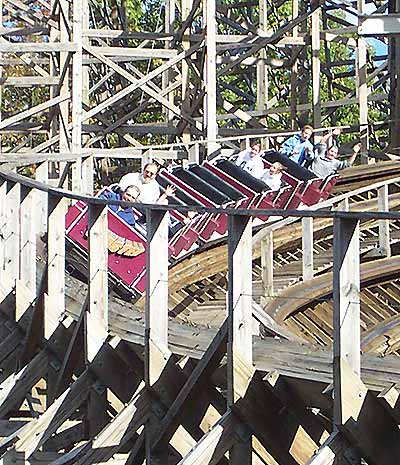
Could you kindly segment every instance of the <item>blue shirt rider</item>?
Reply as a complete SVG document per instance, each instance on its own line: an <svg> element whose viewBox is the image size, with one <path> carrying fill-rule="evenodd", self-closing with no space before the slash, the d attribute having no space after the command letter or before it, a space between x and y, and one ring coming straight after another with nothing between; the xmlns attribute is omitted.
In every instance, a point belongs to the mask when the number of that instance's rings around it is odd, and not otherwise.
<svg viewBox="0 0 400 465"><path fill-rule="evenodd" d="M313 133L313 127L309 125L305 125L302 129L301 133L294 135L285 141L282 145L280 151L283 154L300 165L303 165L307 158L307 154L313 152L313 146L309 139L310 139Z"/></svg>

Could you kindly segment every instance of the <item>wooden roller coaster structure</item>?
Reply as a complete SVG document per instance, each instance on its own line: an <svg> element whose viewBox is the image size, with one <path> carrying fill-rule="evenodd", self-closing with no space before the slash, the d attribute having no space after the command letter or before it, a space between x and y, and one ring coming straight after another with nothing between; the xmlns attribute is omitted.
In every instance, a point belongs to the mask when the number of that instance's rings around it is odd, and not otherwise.
<svg viewBox="0 0 400 465"><path fill-rule="evenodd" d="M399 6L397 2L345 2L166 0L158 12L157 31L131 31L128 25L128 2L87 2L83 0L5 0L1 1L0 84L0 463L5 465L174 464L259 465L400 464L399 364L399 165L398 161L400 100L399 71ZM361 137L363 163L345 172L333 188L336 197L299 210L223 208L214 205L190 206L199 215L226 215L227 235L169 260L167 207L147 205L146 292L133 305L108 291L108 204L91 196L98 185L114 167L123 172L152 160L185 160L197 164L230 155L259 137L265 149L274 149L305 122L316 126L315 138L346 120L343 130L349 139ZM87 282L77 279L66 264L65 216L72 201L87 204ZM256 216L274 218L260 229L251 227ZM368 40L373 36L380 44L373 50ZM188 208L177 205L173 210L183 213Z"/></svg>

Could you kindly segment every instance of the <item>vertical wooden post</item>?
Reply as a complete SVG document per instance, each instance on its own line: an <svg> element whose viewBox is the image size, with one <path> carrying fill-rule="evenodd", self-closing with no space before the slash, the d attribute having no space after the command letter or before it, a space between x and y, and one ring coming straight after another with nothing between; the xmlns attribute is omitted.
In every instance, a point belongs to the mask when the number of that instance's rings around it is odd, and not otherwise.
<svg viewBox="0 0 400 465"><path fill-rule="evenodd" d="M205 48L206 52L204 66L205 87L206 91L204 102L204 129L208 141L207 148L207 157L216 151L217 147L216 140L217 136L216 101L216 84L217 80L216 71L216 58L217 54L216 45L216 4L215 0L203 0L203 16L205 20Z"/></svg>
<svg viewBox="0 0 400 465"><path fill-rule="evenodd" d="M16 289L16 318L18 321L34 300L36 296L36 225L34 219L36 214L35 207L35 193L34 189L21 186L20 211L20 230L21 234L20 243L20 274Z"/></svg>
<svg viewBox="0 0 400 465"><path fill-rule="evenodd" d="M251 217L229 215L228 221L228 344L228 393L227 397L228 405L233 404L243 393L235 383L235 372L236 366L242 358L247 364L252 364L252 240Z"/></svg>
<svg viewBox="0 0 400 465"><path fill-rule="evenodd" d="M357 53L356 60L357 64L356 68L357 84L356 88L358 93L359 109L359 114L360 136L362 160L363 163L368 163L368 157L369 144L368 133L368 97L367 74L367 52L366 39L362 37L358 37L357 42L357 47L356 51ZM358 14L361 15L365 13L365 0L357 0L357 4Z"/></svg>
<svg viewBox="0 0 400 465"><path fill-rule="evenodd" d="M390 240L390 227L389 220L379 220L379 250L381 255L386 257L390 257L391 253ZM389 212L389 196L388 185L385 185L378 189L378 210L384 212Z"/></svg>
<svg viewBox="0 0 400 465"><path fill-rule="evenodd" d="M252 359L252 227L252 218L236 215L229 215L228 220L228 336L227 359L228 378L227 383L227 404L228 408L245 396L248 386L253 374ZM230 464L237 465L251 462L251 437L230 449Z"/></svg>
<svg viewBox="0 0 400 465"><path fill-rule="evenodd" d="M73 56L72 79L72 146L71 144L72 151L77 157L72 167L72 190L75 192L82 192L82 162L80 157L82 146L82 129L81 125L82 121L83 85L83 34L82 34L84 14L82 6L84 0L74 0L73 5L73 16L72 20L73 28L73 40L76 45L76 50Z"/></svg>
<svg viewBox="0 0 400 465"><path fill-rule="evenodd" d="M200 147L198 143L194 143L196 144L191 145L188 150L188 159L189 163L200 163Z"/></svg>
<svg viewBox="0 0 400 465"><path fill-rule="evenodd" d="M85 188L84 193L88 195L92 195L94 190L94 160L93 156L87 156L89 157L84 157L82 160L82 175L84 190Z"/></svg>
<svg viewBox="0 0 400 465"><path fill-rule="evenodd" d="M267 56L265 48L260 51L260 60L257 64L257 110L262 111L265 109L268 98L268 68L264 60ZM268 22L267 5L264 0L259 0L259 28L263 31L267 31Z"/></svg>
<svg viewBox="0 0 400 465"><path fill-rule="evenodd" d="M145 379L146 387L150 389L157 383L170 357L168 346L168 217L167 212L148 209L146 213L147 225L146 276L145 345ZM146 463L168 463L168 448L166 444L152 454L151 434L146 434ZM150 432L155 418L151 416L148 421L146 427Z"/></svg>
<svg viewBox="0 0 400 465"><path fill-rule="evenodd" d="M6 243L5 239L7 219L6 203L7 189L7 185L6 180L0 177L0 283L4 282L3 281L3 277L4 273L3 273L5 265L5 255Z"/></svg>
<svg viewBox="0 0 400 465"><path fill-rule="evenodd" d="M291 51L291 58L292 60L290 76L291 81L290 83L291 87L290 92L291 123L291 130L298 130L297 117L297 107L298 91L297 87L298 83L298 68L297 47L293 47ZM299 12L299 0L292 0L292 19L294 19L298 16ZM299 30L299 26L293 27L293 37L298 37Z"/></svg>
<svg viewBox="0 0 400 465"><path fill-rule="evenodd" d="M189 67L187 62L184 58L182 61L181 67L182 81L181 85L182 105L182 109L188 112L188 103L189 99L187 98L189 87ZM187 19L193 6L193 0L181 0L181 11L182 23ZM191 32L189 27L184 33L182 39L182 49L187 51L190 47L190 41L189 37ZM185 144L190 142L190 133L186 126L184 130L182 135L182 139ZM189 152L189 158L190 156L190 150Z"/></svg>
<svg viewBox="0 0 400 465"><path fill-rule="evenodd" d="M47 231L48 200L47 193L39 190L36 190L36 200L37 202L35 220L37 223L38 233L43 234ZM47 185L49 177L48 173L49 171L49 161L45 161L37 164L35 175L35 179L40 182Z"/></svg>
<svg viewBox="0 0 400 465"><path fill-rule="evenodd" d="M351 377L346 376L350 373L358 377L360 376L360 272L359 245L359 220L340 218L335 218L334 222L333 263L334 333L334 423L339 426L345 423L349 417L352 404L357 393L351 384Z"/></svg>
<svg viewBox="0 0 400 465"><path fill-rule="evenodd" d="M312 105L314 118L313 121L314 127L319 128L321 125L321 105L320 84L321 86L320 77L320 29L320 7L311 14L312 30Z"/></svg>
<svg viewBox="0 0 400 465"><path fill-rule="evenodd" d="M4 229L5 252L4 269L4 277L9 286L8 289L10 290L14 288L19 277L19 252L20 230L20 222L19 218L20 210L20 184L11 181L7 181L5 206L6 210L6 221Z"/></svg>
<svg viewBox="0 0 400 465"><path fill-rule="evenodd" d="M310 218L302 218L302 273L303 281L311 280L313 277L313 219L311 216Z"/></svg>
<svg viewBox="0 0 400 465"><path fill-rule="evenodd" d="M102 346L107 337L108 331L108 229L107 206L90 204L89 211L89 305L86 322L86 338L87 362L91 363Z"/></svg>
<svg viewBox="0 0 400 465"><path fill-rule="evenodd" d="M262 305L266 304L272 299L273 291L274 293L273 280L274 263L273 260L273 231L269 231L266 236L261 242L261 271L262 283L264 298L262 301Z"/></svg>
<svg viewBox="0 0 400 465"><path fill-rule="evenodd" d="M176 7L175 0L165 0L165 17L164 19L165 23L164 27L166 33L173 33L173 25L175 18L175 11ZM162 85L163 89L167 89L172 79L172 69L168 69L163 73L162 80ZM167 108L166 113L167 122L169 126L173 125L174 114L171 110ZM174 105L174 91L168 93L167 97L169 102ZM171 48L171 42L165 42L165 48Z"/></svg>
<svg viewBox="0 0 400 465"><path fill-rule="evenodd" d="M48 269L47 284L47 299L45 300L44 333L44 338L49 339L59 324L59 320L65 309L65 217L67 209L67 200L59 196L49 194L48 199L48 225L47 229L48 235L48 254L47 265Z"/></svg>
<svg viewBox="0 0 400 465"><path fill-rule="evenodd" d="M147 226L148 234L147 238L146 263L146 370L146 381L149 386L153 385L157 380L163 368L163 362L160 363L158 353L168 353L168 218L166 212L153 210L147 210Z"/></svg>

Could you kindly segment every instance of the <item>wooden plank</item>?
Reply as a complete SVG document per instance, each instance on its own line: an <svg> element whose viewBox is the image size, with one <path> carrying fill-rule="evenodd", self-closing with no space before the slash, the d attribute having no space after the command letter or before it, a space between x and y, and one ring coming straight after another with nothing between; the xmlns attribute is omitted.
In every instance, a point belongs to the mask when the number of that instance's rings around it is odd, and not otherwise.
<svg viewBox="0 0 400 465"><path fill-rule="evenodd" d="M65 217L67 210L67 199L59 196L49 195L48 200L48 214L47 245L48 249L47 262L48 269L47 282L47 296L45 297L44 324L44 338L49 339L56 329L59 323L60 318L65 309Z"/></svg>
<svg viewBox="0 0 400 465"><path fill-rule="evenodd" d="M19 269L20 271L19 261L20 222L19 220L20 208L20 184L7 181L7 189L5 205L6 207L6 221L3 234L5 243L4 272L2 275L2 280L6 286L10 286L10 289L14 287L19 276Z"/></svg>
<svg viewBox="0 0 400 465"><path fill-rule="evenodd" d="M245 394L247 383L242 384L240 372L242 364L242 360L250 364L252 363L252 247L252 239L251 218L229 215L228 220L228 343L228 384L227 401L229 406ZM234 379L238 373L238 380Z"/></svg>
<svg viewBox="0 0 400 465"><path fill-rule="evenodd" d="M108 209L107 205L97 205L89 204L89 222L88 226L89 242L89 306L86 316L86 327L85 331L86 341L86 356L88 361L92 362L106 339L108 334L108 216Z"/></svg>
<svg viewBox="0 0 400 465"><path fill-rule="evenodd" d="M147 349L146 359L145 378L148 386L153 385L158 379L169 357L168 340L168 250L167 246L168 240L168 217L165 212L150 210L146 211L147 219L147 227L148 231L146 255L146 322L146 351Z"/></svg>
<svg viewBox="0 0 400 465"><path fill-rule="evenodd" d="M314 267L313 258L314 252L313 248L314 244L313 225L313 218L302 218L302 260L303 274L302 272L303 281L307 281L313 278L314 274Z"/></svg>
<svg viewBox="0 0 400 465"><path fill-rule="evenodd" d="M334 253L333 276L334 318L334 412L335 424L339 426L346 422L349 416L345 399L353 391L352 397L356 395L352 387L348 384L349 380L344 375L343 370L351 369L358 378L360 374L360 302L359 297L360 285L359 230L358 221L345 219L334 219L334 242L333 247Z"/></svg>
<svg viewBox="0 0 400 465"><path fill-rule="evenodd" d="M234 434L236 429L238 426L238 422L235 416L232 412L227 412L201 439L195 446L177 465L216 465L221 459L226 451L232 446L236 439Z"/></svg>

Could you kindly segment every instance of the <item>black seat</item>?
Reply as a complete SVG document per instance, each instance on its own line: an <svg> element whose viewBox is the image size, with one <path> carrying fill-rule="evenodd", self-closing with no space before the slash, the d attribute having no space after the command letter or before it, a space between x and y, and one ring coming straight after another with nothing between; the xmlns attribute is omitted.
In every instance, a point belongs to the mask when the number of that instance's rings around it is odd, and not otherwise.
<svg viewBox="0 0 400 465"><path fill-rule="evenodd" d="M315 174L307 169L301 166L286 156L276 151L270 150L272 151L267 151L261 156L270 163L279 162L286 167L286 171L292 176L299 180L304 181L308 181L316 178Z"/></svg>
<svg viewBox="0 0 400 465"><path fill-rule="evenodd" d="M231 162L224 159L222 159L217 161L215 165L223 171L231 176L236 179L254 192L260 193L271 189L266 184L248 173L238 166Z"/></svg>
<svg viewBox="0 0 400 465"><path fill-rule="evenodd" d="M238 190L228 184L203 166L195 165L189 165L189 171L193 173L202 179L210 185L222 192L231 199L236 201L244 198L245 196Z"/></svg>
<svg viewBox="0 0 400 465"><path fill-rule="evenodd" d="M169 203L174 204L178 204L180 200L183 205L192 206L204 206L203 204L184 191L178 186L173 186L176 187L175 196L178 200L174 201L174 197L169 198ZM164 189L169 185L174 184L170 182L170 181L159 175L158 175L156 179L159 185Z"/></svg>
<svg viewBox="0 0 400 465"><path fill-rule="evenodd" d="M219 190L214 187L192 172L180 167L177 167L172 170L172 174L192 188L209 199L214 203L218 205L222 205L228 203L232 201L232 199Z"/></svg>

